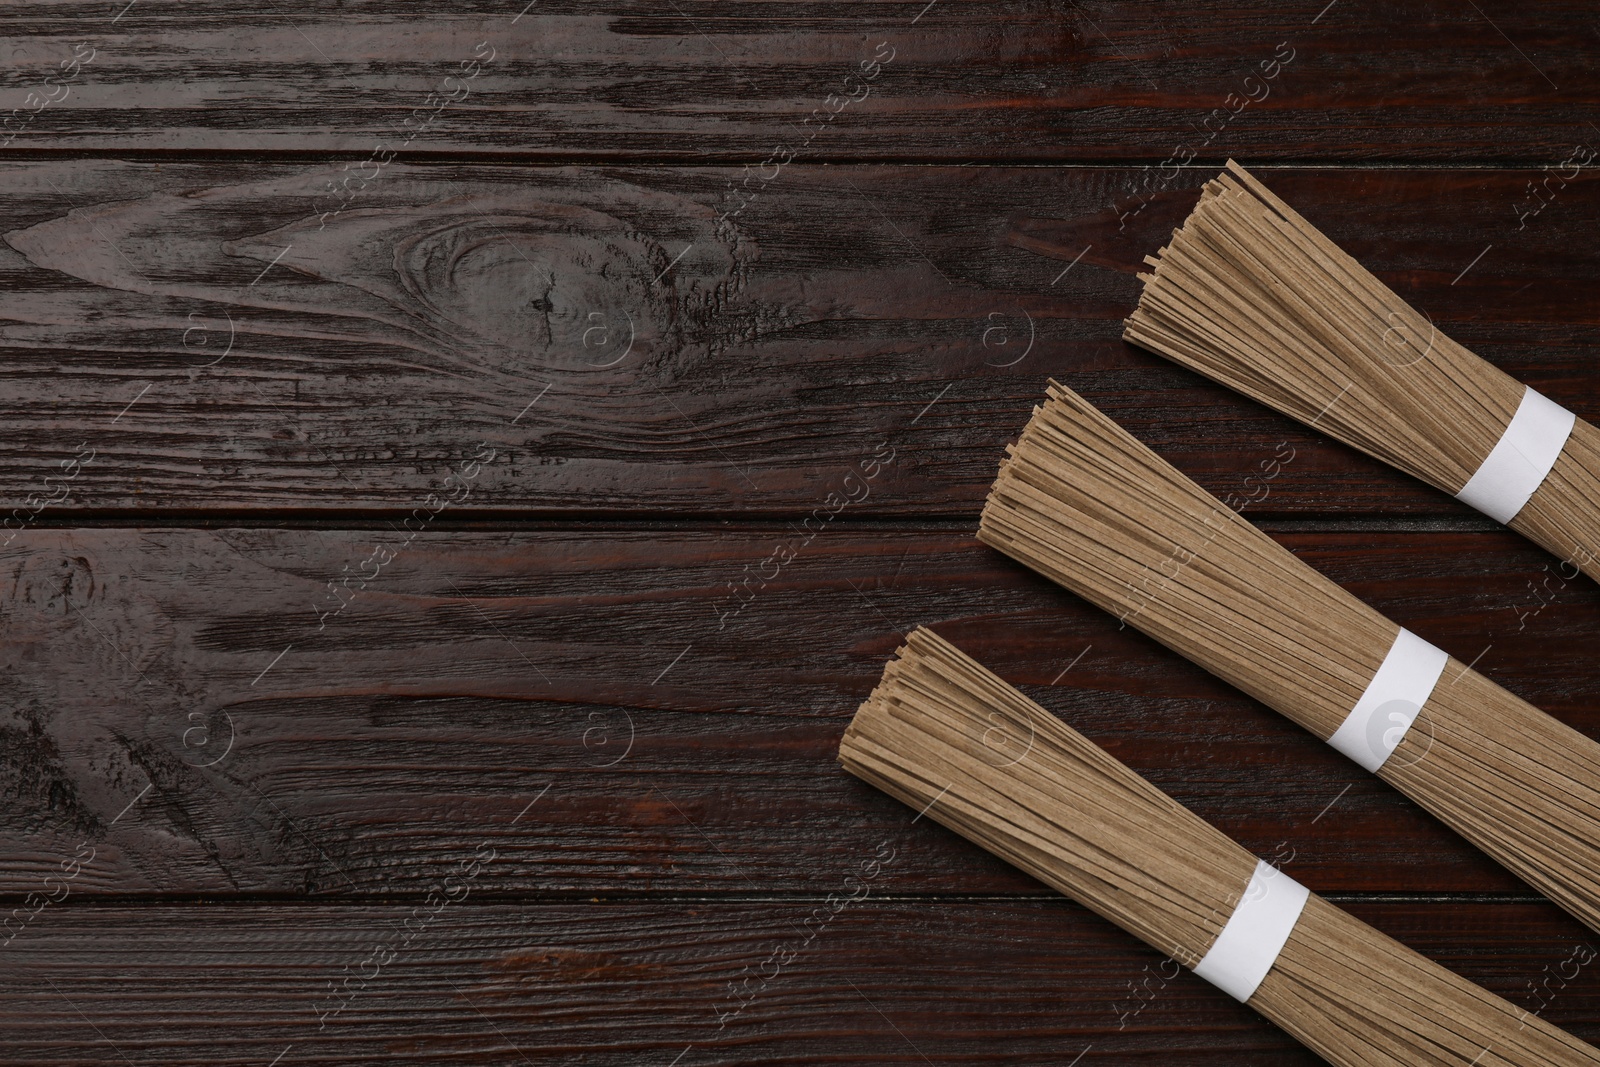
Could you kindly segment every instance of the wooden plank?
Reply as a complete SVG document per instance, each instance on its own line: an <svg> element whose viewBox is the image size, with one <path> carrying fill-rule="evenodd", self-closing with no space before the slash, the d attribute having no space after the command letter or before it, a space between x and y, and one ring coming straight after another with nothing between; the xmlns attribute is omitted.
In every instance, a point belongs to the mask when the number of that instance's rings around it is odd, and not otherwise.
<svg viewBox="0 0 1600 1067"><path fill-rule="evenodd" d="M1596 41L1582 0L1419 6L1360 0L1264 8L1231 0L929 4L923 0L839 10L758 2L686 2L674 7L505 2L423 14L399 6L339 3L246 11L222 2L113 4L67 0L9 9L0 26L8 67L0 143L33 151L295 151L387 158L394 152L507 155L512 157L753 162L775 156L887 160L1064 160L1244 156L1262 159L1555 160L1551 153L1594 136L1581 117L1594 110Z"/></svg>
<svg viewBox="0 0 1600 1067"><path fill-rule="evenodd" d="M1248 478L1287 447L1294 457L1257 513L1469 514L1443 495L1119 340L1121 320L1136 301L1138 260L1164 241L1211 169L1184 171L1171 188L1130 197L1138 172L1113 168L790 167L763 189L729 169L390 167L341 212L322 219L327 168L235 163L13 164L0 193L0 278L9 293L0 320L0 475L12 524L98 513L252 515L283 509L338 514L409 511L448 491L455 514L800 516L847 492L851 516L974 516L1002 455L1051 375L1063 377L1218 494L1255 495ZM1532 173L1508 171L1274 170L1271 182L1453 335L1585 416L1600 417L1590 348L1600 316L1600 265L1589 255L1600 191L1587 170L1537 216L1519 215Z"/></svg>
<svg viewBox="0 0 1600 1067"><path fill-rule="evenodd" d="M507 1063L710 1065L855 1063L1306 1065L1321 1063L1271 1024L1086 911L1061 899L1021 902L900 901L876 896L895 876L893 863L841 893L861 898L834 908L820 897L749 902L654 903L601 901L541 906L477 904L468 878L436 913L398 906L116 906L60 909L6 948L0 1031L13 1064L110 1063L220 1064ZM1351 909L1384 931L1585 1039L1600 1039L1600 989L1591 934L1545 904L1363 903ZM834 883L860 867L858 855L842 849L829 866Z"/></svg>
<svg viewBox="0 0 1600 1067"><path fill-rule="evenodd" d="M28 530L3 555L5 641L0 642L1 889L17 900L78 855L71 898L206 894L420 895L486 839L503 853L483 882L486 893L827 891L830 858L905 832L912 813L837 768L837 737L907 629L931 624L1257 853L1293 859L1297 875L1317 889L1527 891L1396 793L1290 723L974 541L968 526L824 528L807 541L795 527L574 527L515 532L425 532L408 542L395 530ZM1382 610L1590 735L1600 733L1590 636L1600 622L1600 588L1562 579L1539 552L1503 530L1495 533L1289 533L1283 542ZM1035 892L1035 884L950 835L922 828L896 877L899 892Z"/></svg>

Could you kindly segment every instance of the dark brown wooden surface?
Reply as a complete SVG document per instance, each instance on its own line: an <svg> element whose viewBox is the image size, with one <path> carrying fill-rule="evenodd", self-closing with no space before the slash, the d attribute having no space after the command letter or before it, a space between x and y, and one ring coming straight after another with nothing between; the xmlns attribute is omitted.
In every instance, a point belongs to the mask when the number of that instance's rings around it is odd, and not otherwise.
<svg viewBox="0 0 1600 1067"><path fill-rule="evenodd" d="M836 740L906 629L931 624L1240 841L1392 935L1585 1038L1600 1039L1595 936L1543 901L1400 796L1278 716L975 542L976 514L997 462L1051 376L1065 379L1217 494L1245 493L1283 441L1295 454L1249 513L1316 568L1581 731L1600 737L1600 588L1562 579L1550 557L1428 488L1119 341L1139 270L1228 155L1249 165L1454 337L1588 418L1599 418L1600 184L1550 177L1577 149L1596 149L1596 17L1583 2L1111 3L589 6L520 0L428 10L399 5L66 0L0 10L0 253L0 1047L7 1064L352 1064L1310 1064L1315 1060L1271 1026L1101 921L837 769ZM870 892L809 933L864 860L893 852Z"/></svg>
<svg viewBox="0 0 1600 1067"><path fill-rule="evenodd" d="M1596 103L1594 12L1583 0L1391 3L1375 0L1254 5L1225 0L967 2L915 0L843 6L685 0L664 5L505 0L442 7L281 1L248 10L228 3L137 0L135 6L88 0L46 3L9 4L0 20L12 107L31 107L27 93L54 101L15 129L12 147L32 151L290 151L370 156L380 144L414 153L626 160L766 159L779 145L815 157L913 161L1142 159L1157 163L1186 147L1208 161L1228 151L1263 159L1558 160L1549 153L1594 136L1586 121ZM1271 80L1246 82L1274 57L1289 58ZM888 59L866 80L859 65L878 56ZM838 110L832 120L801 125L812 112ZM88 59L63 79L76 45Z"/></svg>
<svg viewBox="0 0 1600 1067"><path fill-rule="evenodd" d="M313 205L325 167L110 162L17 164L0 199L0 278L9 290L0 318L0 471L18 503L57 492L42 481L62 459L92 455L50 513L402 512L418 506L481 441L497 453L452 514L799 516L822 504L846 472L887 442L896 456L850 515L972 516L1048 375L1065 379L1218 494L1235 493L1284 440L1296 458L1257 513L1471 514L1442 494L1120 340L1121 321L1138 297L1137 266L1184 216L1208 170L1191 170L1145 205L1127 195L1128 168L790 167L740 217L716 221L736 169L393 167L352 209L321 226ZM1319 170L1267 171L1268 180L1459 340L1592 419L1592 348L1600 322L1600 186L1588 171L1518 229L1530 170Z"/></svg>
<svg viewBox="0 0 1600 1067"><path fill-rule="evenodd" d="M98 851L71 889L80 897L287 894L382 896L423 894L482 839L512 845L480 883L483 893L815 891L828 886L830 855L867 849L906 820L902 806L843 773L835 763L839 735L906 629L930 623L1260 854L1290 848L1307 883L1324 890L1527 891L1429 816L1295 725L974 541L969 528L827 528L739 610L728 585L795 535L783 525L720 532L681 526L423 534L325 620L328 582L396 537L392 531L148 530L29 531L0 560L8 594L5 688L9 822L0 832L0 891L28 893L85 839ZM1543 612L1527 586L1551 577L1537 548L1501 533L1283 533L1285 544L1383 610L1581 730L1600 736L1600 668L1585 643L1600 621L1600 592L1589 583L1546 591ZM954 838L942 849L916 851L896 873L905 892L1033 892L1033 882Z"/></svg>
<svg viewBox="0 0 1600 1067"><path fill-rule="evenodd" d="M657 903L609 901L521 906L475 903L472 895L438 908L257 905L226 910L179 906L82 908L44 914L8 948L0 1011L9 1057L40 1063L269 1064L464 1063L679 1064L1053 1063L1245 1065L1309 1067L1319 1061L1251 1011L1064 899L945 901L894 896L899 858L939 845L938 833L904 825L892 835L895 860L877 877L883 888L805 926L818 899ZM1371 902L1350 909L1382 930L1581 1036L1599 1038L1600 986L1592 935L1546 904L1458 903L1446 910L1435 904ZM860 857L841 847L829 872L836 885Z"/></svg>

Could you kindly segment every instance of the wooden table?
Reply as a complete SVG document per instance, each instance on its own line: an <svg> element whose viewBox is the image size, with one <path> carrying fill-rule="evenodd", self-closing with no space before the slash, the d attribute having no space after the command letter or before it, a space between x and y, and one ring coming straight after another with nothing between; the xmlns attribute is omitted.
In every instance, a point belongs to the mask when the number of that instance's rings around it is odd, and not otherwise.
<svg viewBox="0 0 1600 1067"><path fill-rule="evenodd" d="M76 1064L1290 1064L1315 1062L1278 1030L1115 929L838 770L843 726L909 628L932 625L1210 820L1381 929L1586 1039L1600 1039L1599 940L1396 794L1296 727L975 542L976 513L997 463L1052 375L1070 383L1219 495L1293 451L1251 518L1359 596L1580 730L1600 732L1600 591L1524 541L1416 482L1120 341L1140 269L1227 156L1240 158L1455 338L1584 416L1600 417L1600 183L1562 163L1594 147L1600 22L1581 0L1007 3L943 0L865 5L481 3L446 5L59 0L0 11L7 107L0 203L0 480L12 517L1 539L0 882L10 911L0 963L0 1045L7 1063ZM831 495L869 459L880 472L844 507Z"/></svg>

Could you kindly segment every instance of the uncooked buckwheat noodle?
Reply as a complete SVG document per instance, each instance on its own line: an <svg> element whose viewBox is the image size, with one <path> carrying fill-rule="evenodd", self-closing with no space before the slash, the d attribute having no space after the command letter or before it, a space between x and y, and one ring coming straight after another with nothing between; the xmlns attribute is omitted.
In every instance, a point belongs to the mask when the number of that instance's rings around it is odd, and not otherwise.
<svg viewBox="0 0 1600 1067"><path fill-rule="evenodd" d="M1205 958L1263 868L1245 850L937 635L918 629L845 731L840 760L853 773L972 840L1191 968ZM1416 953L1313 894L1307 898L1277 956L1244 1002L1337 1067L1561 1067L1600 1064L1596 1050ZM1293 883L1278 873L1271 893Z"/></svg>
<svg viewBox="0 0 1600 1067"><path fill-rule="evenodd" d="M1333 737L1353 714L1403 633L1398 626L1320 574L1150 451L1077 394L1052 381L1049 394L1009 452L983 510L979 538L1124 620L1326 740ZM1600 746L1437 649L1437 683L1409 711L1416 718L1397 740L1382 714L1371 720L1392 749L1376 773L1594 930L1600 930Z"/></svg>
<svg viewBox="0 0 1600 1067"><path fill-rule="evenodd" d="M1194 212L1150 264L1139 306L1125 324L1125 338L1191 368L1454 495L1460 494L1500 441L1524 397L1526 387L1448 337L1241 167L1230 161L1227 172L1207 184ZM1515 493L1496 518L1598 579L1600 572L1600 430L1578 418L1543 482L1531 474L1523 488L1537 487L1524 504Z"/></svg>

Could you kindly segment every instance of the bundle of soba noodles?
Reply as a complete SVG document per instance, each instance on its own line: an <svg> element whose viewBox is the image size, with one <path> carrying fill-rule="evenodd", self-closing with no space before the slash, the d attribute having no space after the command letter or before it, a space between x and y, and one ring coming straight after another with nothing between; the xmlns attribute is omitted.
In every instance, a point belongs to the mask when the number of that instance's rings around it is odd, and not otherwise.
<svg viewBox="0 0 1600 1067"><path fill-rule="evenodd" d="M847 769L1080 902L1246 1003L1337 1067L1562 1067L1600 1064L1596 1050L1419 955L1318 897L1255 857L948 643L925 630L917 630L854 718L841 744L840 757Z"/></svg>
<svg viewBox="0 0 1600 1067"><path fill-rule="evenodd" d="M1205 186L1197 208L1150 264L1139 306L1125 324L1124 337L1357 447L1463 500L1592 575L1600 575L1600 431L1453 341L1232 160L1226 172Z"/></svg>
<svg viewBox="0 0 1600 1067"><path fill-rule="evenodd" d="M1165 462L1072 391L1052 382L1049 395L1011 449L983 510L979 538L1093 602L1297 722L1397 788L1592 928L1600 930L1600 746L1398 626L1317 572Z"/></svg>

